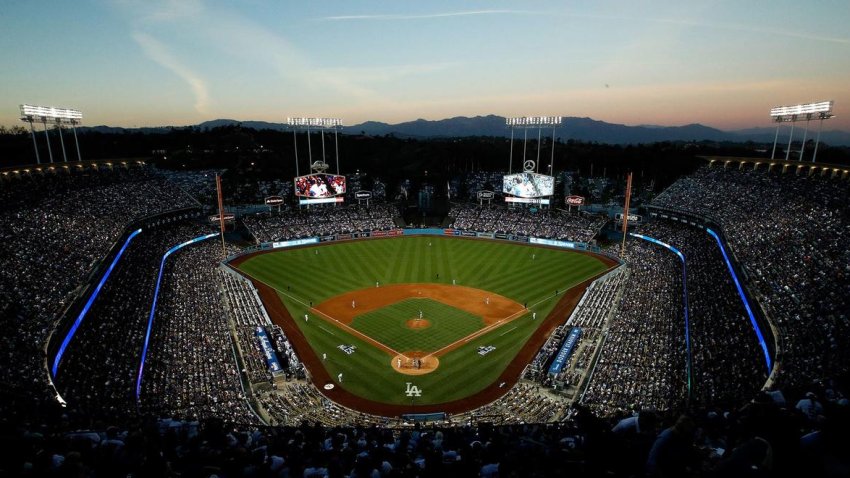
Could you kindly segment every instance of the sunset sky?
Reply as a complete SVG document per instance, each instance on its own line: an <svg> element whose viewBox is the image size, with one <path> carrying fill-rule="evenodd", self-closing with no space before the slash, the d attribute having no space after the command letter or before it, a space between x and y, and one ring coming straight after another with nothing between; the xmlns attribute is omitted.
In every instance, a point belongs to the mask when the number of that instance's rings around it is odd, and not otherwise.
<svg viewBox="0 0 850 478"><path fill-rule="evenodd" d="M144 126L193 124L216 118L283 122L287 116L333 116L350 125L367 120L391 122L486 114L586 116L613 123L672 125L699 123L723 129L770 126L768 111L772 106L834 99L836 117L826 129L850 129L850 4L846 1L572 1L568 2L332 1L77 0L73 1L2 0L0 10L0 125L20 124L18 105L24 103L82 109L85 125Z"/></svg>

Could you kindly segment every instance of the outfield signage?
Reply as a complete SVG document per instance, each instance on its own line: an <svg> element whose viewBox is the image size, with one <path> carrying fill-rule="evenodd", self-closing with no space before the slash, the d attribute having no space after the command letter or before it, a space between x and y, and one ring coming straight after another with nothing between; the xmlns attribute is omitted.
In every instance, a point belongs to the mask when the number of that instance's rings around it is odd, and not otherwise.
<svg viewBox="0 0 850 478"><path fill-rule="evenodd" d="M282 368L271 345L271 343L265 331L262 327L258 326L255 330L256 336L260 344L267 365L272 374L278 374L282 372Z"/></svg>
<svg viewBox="0 0 850 478"><path fill-rule="evenodd" d="M480 238L487 238L492 239L495 237L494 233L490 233L478 232L480 233L476 233L476 236Z"/></svg>
<svg viewBox="0 0 850 478"><path fill-rule="evenodd" d="M575 195L565 196L565 201L566 205L573 206L580 206L584 204L585 200L585 198L581 196Z"/></svg>
<svg viewBox="0 0 850 478"><path fill-rule="evenodd" d="M573 249L577 247L576 243L568 241L564 241L549 239L532 237L528 240L532 244L544 245L558 247Z"/></svg>
<svg viewBox="0 0 850 478"><path fill-rule="evenodd" d="M367 200L372 198L374 194L370 191L359 190L361 191L356 191L354 194L355 198L359 200Z"/></svg>
<svg viewBox="0 0 850 478"><path fill-rule="evenodd" d="M643 218L639 215L633 214L629 214L628 217L628 221L631 222L641 222ZM621 213L617 213L615 217L616 221L622 221L623 219L623 214ZM677 220L675 217L672 219Z"/></svg>
<svg viewBox="0 0 850 478"><path fill-rule="evenodd" d="M344 202L344 199L341 195L336 197L325 198L311 199L299 199L299 205L321 204L330 203L340 203Z"/></svg>
<svg viewBox="0 0 850 478"><path fill-rule="evenodd" d="M417 228L415 229L405 229L401 230L403 235L443 235L445 230L434 228Z"/></svg>
<svg viewBox="0 0 850 478"><path fill-rule="evenodd" d="M226 213L222 216L224 216L224 221L227 222L231 222L235 220L235 214L231 213ZM220 222L220 215L216 214L217 215L212 215L208 218L210 222L211 223L215 224Z"/></svg>
<svg viewBox="0 0 850 478"><path fill-rule="evenodd" d="M556 375L562 371L566 365L569 358L579 341L581 334L581 329L577 327L573 327L552 364L549 369L549 375Z"/></svg>
<svg viewBox="0 0 850 478"><path fill-rule="evenodd" d="M302 245L315 244L319 242L319 238L315 237L310 238L298 239L293 240L274 242L272 244L272 248L281 248L297 246Z"/></svg>
<svg viewBox="0 0 850 478"><path fill-rule="evenodd" d="M494 198L495 194L493 191L486 190L482 190L477 192L477 198L480 200L490 200Z"/></svg>
<svg viewBox="0 0 850 478"><path fill-rule="evenodd" d="M551 201L547 198L533 198L511 197L505 197L505 201L508 203L520 203L540 205L549 205Z"/></svg>
<svg viewBox="0 0 850 478"><path fill-rule="evenodd" d="M268 206L278 206L283 204L284 202L284 198L280 196L270 196L265 198L265 204Z"/></svg>

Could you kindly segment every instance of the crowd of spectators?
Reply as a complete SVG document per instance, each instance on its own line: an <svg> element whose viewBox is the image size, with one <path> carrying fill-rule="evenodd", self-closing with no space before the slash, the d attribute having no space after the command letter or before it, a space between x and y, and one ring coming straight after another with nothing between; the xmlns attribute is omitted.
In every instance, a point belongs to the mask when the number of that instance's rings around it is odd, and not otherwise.
<svg viewBox="0 0 850 478"><path fill-rule="evenodd" d="M161 416L176 416L200 419L215 417L246 423L258 420L248 406L246 393L241 384L221 289L218 264L222 257L219 242L207 240L180 249L169 257L164 271L140 398L143 411Z"/></svg>
<svg viewBox="0 0 850 478"><path fill-rule="evenodd" d="M126 418L136 413L135 386L158 274L162 256L170 247L199 235L205 228L197 225L181 225L144 230L130 244L92 305L65 352L57 374L57 387L71 408L94 417ZM172 262L185 249L170 257ZM157 316L162 316L164 309L158 308ZM155 331L160 324L156 322Z"/></svg>
<svg viewBox="0 0 850 478"><path fill-rule="evenodd" d="M73 300L76 289L87 280L94 266L105 257L131 220L179 208L198 206L196 202L177 187L146 167L136 165L115 167L56 169L52 172L31 172L15 179L0 182L0 256L4 259L0 272L0 356L0 381L3 385L3 404L15 403L25 407L51 395L47 387L43 347L56 320Z"/></svg>
<svg viewBox="0 0 850 478"><path fill-rule="evenodd" d="M259 243L274 241L344 233L392 229L395 225L393 219L400 215L393 205L377 203L370 203L369 207L362 205L319 207L308 209L286 209L279 212L263 213L244 217L243 221Z"/></svg>
<svg viewBox="0 0 850 478"><path fill-rule="evenodd" d="M547 386L567 385L578 386L585 373L589 371L590 361L596 351L596 347L620 294L628 275L626 268L619 268L611 273L591 283L584 295L565 324L557 328L538 353L525 372L525 377ZM549 367L560 350L573 327L581 328L581 338L574 351L573 356L561 372L553 376L548 373Z"/></svg>
<svg viewBox="0 0 850 478"><path fill-rule="evenodd" d="M188 171L177 170L157 169L158 173L180 188L203 205L212 206L217 204L217 197L215 176L223 174L226 170L213 169Z"/></svg>
<svg viewBox="0 0 850 478"><path fill-rule="evenodd" d="M234 272L220 270L221 283L225 293L226 309L231 316L233 328L243 362L244 371L252 384L271 383L272 378L257 336L257 328L261 327L267 334L286 379L297 379L305 377L304 367L298 358L281 328L272 324L253 285L246 279Z"/></svg>
<svg viewBox="0 0 850 478"><path fill-rule="evenodd" d="M673 245L684 254L687 265L687 283L693 384L692 398L705 404L736 403L751 396L765 384L768 372L763 353L741 299L738 294L716 241L703 229L672 221L655 221L639 227L639 232Z"/></svg>
<svg viewBox="0 0 850 478"><path fill-rule="evenodd" d="M678 257L667 249L642 241L630 241L624 260L628 263L629 273L622 295L603 343L601 353L582 401L600 415L612 415L639 409L674 410L684 405L687 394L686 385L686 351L683 308L682 266Z"/></svg>
<svg viewBox="0 0 850 478"><path fill-rule="evenodd" d="M800 175L771 171L704 166L690 176L681 178L655 199L654 205L690 211L709 217L721 225L730 248L743 268L751 290L779 333L776 380L781 385L806 383L819 377L830 376L848 369L850 355L846 352L850 346L850 250L846 246L846 238L850 232L850 189L845 181L826 177Z"/></svg>
<svg viewBox="0 0 850 478"><path fill-rule="evenodd" d="M449 214L452 221L450 227L463 230L508 233L520 235L585 242L591 242L608 219L599 216L555 210L539 210L535 212L525 208L491 207L482 207L476 204L453 204Z"/></svg>

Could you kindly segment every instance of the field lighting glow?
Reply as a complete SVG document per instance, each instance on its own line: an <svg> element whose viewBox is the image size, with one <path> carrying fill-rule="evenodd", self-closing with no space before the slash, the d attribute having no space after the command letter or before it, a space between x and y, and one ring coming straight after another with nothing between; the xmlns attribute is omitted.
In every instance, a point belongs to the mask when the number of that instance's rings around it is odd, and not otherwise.
<svg viewBox="0 0 850 478"><path fill-rule="evenodd" d="M772 108L770 112L771 117L777 118L790 117L802 115L815 114L820 113L826 115L830 115L833 107L834 101L823 101L821 102L795 105L791 106L781 106Z"/></svg>
<svg viewBox="0 0 850 478"><path fill-rule="evenodd" d="M333 128L342 126L341 120L337 118L325 118L287 117L287 125L294 127L305 127L328 128Z"/></svg>
<svg viewBox="0 0 850 478"><path fill-rule="evenodd" d="M70 122L78 122L82 120L82 114L80 111L76 110L52 107L36 106L24 104L20 106L21 115L24 117L30 117L43 119L62 120Z"/></svg>
<svg viewBox="0 0 850 478"><path fill-rule="evenodd" d="M523 127L524 126L530 127L547 126L556 126L562 123L562 116L527 116L525 117L520 117L506 118L506 125L510 127L515 126Z"/></svg>

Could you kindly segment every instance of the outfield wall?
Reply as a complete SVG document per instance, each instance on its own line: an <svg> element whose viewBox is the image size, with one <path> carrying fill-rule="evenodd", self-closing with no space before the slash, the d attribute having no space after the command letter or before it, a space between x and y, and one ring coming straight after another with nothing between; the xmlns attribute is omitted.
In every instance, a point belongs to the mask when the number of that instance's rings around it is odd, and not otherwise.
<svg viewBox="0 0 850 478"><path fill-rule="evenodd" d="M597 246L581 242L534 237L509 233L476 231L446 228L397 228L386 230L360 231L349 233L343 233L280 241L267 242L247 248L242 251L227 258L224 262L227 263L239 257L261 251L266 251L284 248L309 246L323 243L361 239L427 235L436 236L472 238L503 241L589 252L605 256L622 264L620 258L605 253Z"/></svg>

